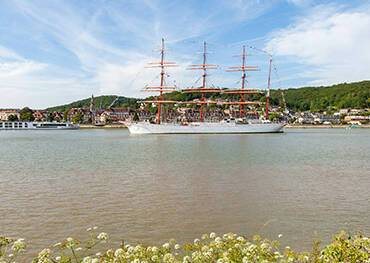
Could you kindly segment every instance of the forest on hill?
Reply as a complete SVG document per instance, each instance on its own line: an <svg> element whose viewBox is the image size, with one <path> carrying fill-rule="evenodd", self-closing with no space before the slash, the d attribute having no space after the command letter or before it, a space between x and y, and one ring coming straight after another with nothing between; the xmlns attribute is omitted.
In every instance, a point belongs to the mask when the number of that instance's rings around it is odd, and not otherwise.
<svg viewBox="0 0 370 263"><path fill-rule="evenodd" d="M344 108L366 108L370 107L370 81L363 81L359 82L338 84L330 86L294 88L271 90L271 105L276 106L286 107L291 110L296 111L329 111ZM138 107L137 101L140 99L112 95L108 96L99 96L94 99L96 109L104 109L110 106L115 107L129 107L133 109ZM67 104L50 108L46 110L55 111L60 111L62 112L71 108L89 108L91 99L88 98ZM163 95L165 99L182 101L200 98L200 94L186 94L177 91ZM232 96L223 94L210 94L206 97L215 99L220 98L238 99L237 95ZM265 96L254 97L265 102ZM152 99L155 97L150 97L147 99Z"/></svg>
<svg viewBox="0 0 370 263"><path fill-rule="evenodd" d="M111 106L111 107L116 108L124 107L125 108L129 107L134 109L137 108L137 103L138 99L134 98L130 98L121 96L111 95L104 95L102 96L98 96L94 98L94 102L96 110L97 109L105 109ZM63 112L72 108L90 108L91 98L87 98L85 99L76 101L68 104L53 107L46 109L49 111L56 111Z"/></svg>
<svg viewBox="0 0 370 263"><path fill-rule="evenodd" d="M348 83L344 83L330 86L318 87L308 87L293 89L295 88L280 90L273 90L271 94L271 99L274 105L279 105L283 106L284 104L283 96L285 97L285 101L288 109L295 111L320 111L345 108L366 108L370 107L370 81L360 81L362 82Z"/></svg>

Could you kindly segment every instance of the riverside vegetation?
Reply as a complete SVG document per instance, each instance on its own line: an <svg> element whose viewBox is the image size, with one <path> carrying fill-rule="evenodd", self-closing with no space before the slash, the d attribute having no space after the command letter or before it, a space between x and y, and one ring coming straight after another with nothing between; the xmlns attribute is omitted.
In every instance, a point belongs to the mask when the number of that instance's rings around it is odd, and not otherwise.
<svg viewBox="0 0 370 263"><path fill-rule="evenodd" d="M173 240L158 246L129 245L121 241L121 246L115 249L107 249L107 244L101 245L108 242L108 234L104 232L97 233L97 227L86 229L90 236L89 241L83 242L70 237L63 241L41 251L37 257L28 261L34 263L138 263L151 262L186 263L195 262L199 263L214 262L220 263L235 262L282 262L308 262L312 263L327 262L370 262L370 238L359 234L351 235L345 232L341 232L333 238L331 243L322 248L319 242L314 242L312 252L297 252L288 247L281 248L279 241L272 241L256 236L249 240L242 236L230 233L219 236L214 233L205 234L199 239L195 239L194 242L182 245ZM27 247L24 239L14 239L0 236L0 263L23 262L20 258ZM103 248L99 249L100 244Z"/></svg>

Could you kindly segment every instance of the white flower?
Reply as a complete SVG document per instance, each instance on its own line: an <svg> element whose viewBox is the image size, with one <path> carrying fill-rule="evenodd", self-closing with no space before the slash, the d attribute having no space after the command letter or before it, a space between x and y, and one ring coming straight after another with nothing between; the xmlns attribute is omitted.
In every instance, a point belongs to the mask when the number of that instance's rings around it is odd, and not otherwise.
<svg viewBox="0 0 370 263"><path fill-rule="evenodd" d="M189 256L185 256L183 259L183 263L187 263L191 262L191 261Z"/></svg>
<svg viewBox="0 0 370 263"><path fill-rule="evenodd" d="M52 246L56 247L61 245L61 242L59 242L55 244Z"/></svg>
<svg viewBox="0 0 370 263"><path fill-rule="evenodd" d="M261 246L262 249L267 249L269 246L270 245L266 243L262 243Z"/></svg>
<svg viewBox="0 0 370 263"><path fill-rule="evenodd" d="M174 257L171 253L168 253L164 255L163 260L165 262L174 262L175 258Z"/></svg>
<svg viewBox="0 0 370 263"><path fill-rule="evenodd" d="M180 245L179 244L175 244L174 248L177 250L180 249Z"/></svg>
<svg viewBox="0 0 370 263"><path fill-rule="evenodd" d="M79 247L74 250L78 251L81 251L82 249L83 248Z"/></svg>
<svg viewBox="0 0 370 263"><path fill-rule="evenodd" d="M85 230L88 232L89 232L93 229L90 227Z"/></svg>
<svg viewBox="0 0 370 263"><path fill-rule="evenodd" d="M99 227L95 226L94 225L93 230L97 230L98 228Z"/></svg>
<svg viewBox="0 0 370 263"><path fill-rule="evenodd" d="M201 241L199 239L194 239L194 244L197 244Z"/></svg>
<svg viewBox="0 0 370 263"><path fill-rule="evenodd" d="M108 238L108 234L104 232L101 232L97 237L98 240L107 240Z"/></svg>
<svg viewBox="0 0 370 263"><path fill-rule="evenodd" d="M162 245L163 248L168 249L170 248L170 244L168 243L166 243Z"/></svg>
<svg viewBox="0 0 370 263"><path fill-rule="evenodd" d="M73 238L72 237L68 237L66 240L69 242L72 242L73 240Z"/></svg>
<svg viewBox="0 0 370 263"><path fill-rule="evenodd" d="M278 238L280 238L284 235L280 234L279 233Z"/></svg>
<svg viewBox="0 0 370 263"><path fill-rule="evenodd" d="M14 241L12 248L13 251L18 252L24 250L25 250L26 246L25 242L24 244L24 239L20 238L22 239L16 239L18 240Z"/></svg>
<svg viewBox="0 0 370 263"><path fill-rule="evenodd" d="M222 239L220 237L216 237L215 240L216 243L218 243L222 242Z"/></svg>
<svg viewBox="0 0 370 263"><path fill-rule="evenodd" d="M151 258L152 261L157 261L158 260L158 256L157 255L153 255Z"/></svg>
<svg viewBox="0 0 370 263"><path fill-rule="evenodd" d="M92 261L91 257L87 256L88 257L84 257L82 261L82 263L91 263Z"/></svg>
<svg viewBox="0 0 370 263"><path fill-rule="evenodd" d="M245 238L241 236L238 236L237 239L237 241L241 242L245 241Z"/></svg>
<svg viewBox="0 0 370 263"><path fill-rule="evenodd" d="M211 234L210 232L210 238L212 239L216 238L216 233L212 232Z"/></svg>
<svg viewBox="0 0 370 263"><path fill-rule="evenodd" d="M124 250L121 248L117 249L114 253L115 257L119 257L120 256L124 253Z"/></svg>
<svg viewBox="0 0 370 263"><path fill-rule="evenodd" d="M157 253L158 252L158 248L154 246L153 245L152 249L151 249L153 253Z"/></svg>
<svg viewBox="0 0 370 263"><path fill-rule="evenodd" d="M93 258L91 261L91 263L98 263L99 261L97 258Z"/></svg>
<svg viewBox="0 0 370 263"><path fill-rule="evenodd" d="M61 261L61 256L57 256L56 258L55 256L55 260L59 261L60 259Z"/></svg>
<svg viewBox="0 0 370 263"><path fill-rule="evenodd" d="M15 255L13 254L9 254L8 257L13 257Z"/></svg>
<svg viewBox="0 0 370 263"><path fill-rule="evenodd" d="M100 257L102 254L99 252L95 254L96 256Z"/></svg>

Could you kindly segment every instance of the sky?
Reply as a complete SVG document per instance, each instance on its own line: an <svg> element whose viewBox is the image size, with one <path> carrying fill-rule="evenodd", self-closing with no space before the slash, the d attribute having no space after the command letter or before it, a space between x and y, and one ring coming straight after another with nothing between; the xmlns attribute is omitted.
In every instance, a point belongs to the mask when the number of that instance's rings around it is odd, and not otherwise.
<svg viewBox="0 0 370 263"><path fill-rule="evenodd" d="M166 84L175 85L180 89L199 85L200 72L187 70L189 65L201 62L202 42L207 41L209 63L220 65L210 73L208 84L229 88L240 87L240 74L226 72L228 66L239 65L242 46L247 46L247 65L257 65L260 70L247 75L248 88L266 88L267 83L269 54L273 55L272 88L289 88L326 85L370 79L370 1L363 0L341 1L293 0L149 0L0 0L0 108L19 108L23 107L42 108L68 103L94 95L118 95L138 98L152 95L140 91L146 85L157 85L159 81L158 70L145 68L148 62L159 61L159 50L161 38L165 38L166 60L176 62L179 67L168 69Z"/></svg>

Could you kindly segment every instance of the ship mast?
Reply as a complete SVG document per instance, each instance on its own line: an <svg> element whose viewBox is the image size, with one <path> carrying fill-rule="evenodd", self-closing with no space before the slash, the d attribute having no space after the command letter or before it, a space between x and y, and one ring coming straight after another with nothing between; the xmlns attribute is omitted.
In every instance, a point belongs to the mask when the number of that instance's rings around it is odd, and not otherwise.
<svg viewBox="0 0 370 263"><path fill-rule="evenodd" d="M257 71L259 70L257 66L247 66L246 63L247 54L246 53L245 45L243 45L242 50L241 59L242 57L241 66L235 66L227 67L230 69L225 71L230 72L241 72L241 89L237 90L228 90L224 91L224 93L231 94L240 94L239 114L242 118L244 114L245 97L245 94L261 94L262 92L256 89L250 89L246 90L245 88L246 78L246 72L249 71Z"/></svg>
<svg viewBox="0 0 370 263"><path fill-rule="evenodd" d="M202 88L205 89L206 87L206 79L207 75L206 62L207 46L205 41L204 40L203 57L203 62L202 66L203 70L202 80ZM200 106L200 121L203 122L203 102ZM201 94L201 101L204 102L205 100L205 94L203 91Z"/></svg>
<svg viewBox="0 0 370 263"><path fill-rule="evenodd" d="M160 67L161 65L160 82L160 93L158 102L157 107L157 124L160 124L161 120L161 105L160 101L163 100L163 95L164 77L165 72L164 69L164 40L162 37L162 43L160 52L161 56Z"/></svg>
<svg viewBox="0 0 370 263"><path fill-rule="evenodd" d="M269 118L269 104L270 94L271 78L272 62L272 56L270 56L269 63L269 69L268 80L267 87L266 102L265 119L268 120Z"/></svg>
<svg viewBox="0 0 370 263"><path fill-rule="evenodd" d="M218 66L214 64L207 64L207 44L204 40L203 47L203 51L202 58L203 56L202 64L198 64L190 65L189 71L190 70L201 70L203 71L202 78L202 86L198 88L192 88L181 90L185 93L201 93L201 99L199 103L197 104L200 104L200 122L204 122L204 113L203 104L207 104L206 99L206 93L221 92L221 89L217 88L207 88L207 75L208 77L207 70L210 69L217 69Z"/></svg>
<svg viewBox="0 0 370 263"><path fill-rule="evenodd" d="M163 98L163 94L166 92L171 92L175 91L176 86L166 86L165 83L165 78L166 74L165 69L167 67L175 67L177 66L175 62L167 62L163 59L165 59L165 50L164 39L162 38L161 42L160 57L160 61L158 62L152 62L146 67L153 68L160 68L160 85L158 86L145 86L144 90L142 91L156 92L160 92L158 97L155 101L151 101L157 104L156 124L160 124L161 122L161 118Z"/></svg>

